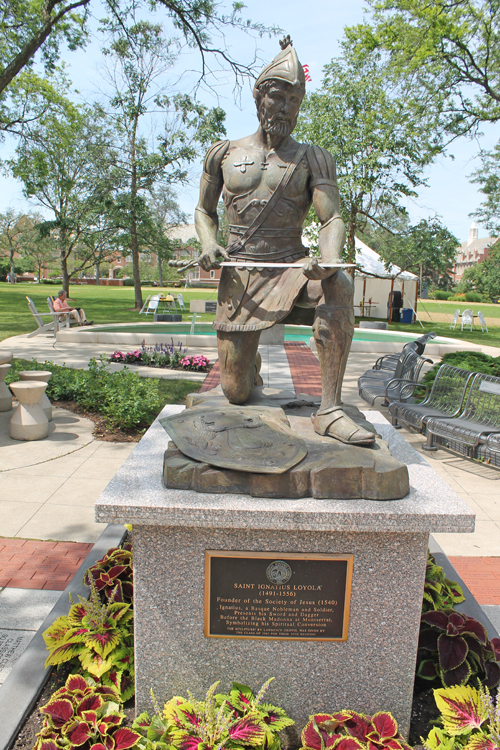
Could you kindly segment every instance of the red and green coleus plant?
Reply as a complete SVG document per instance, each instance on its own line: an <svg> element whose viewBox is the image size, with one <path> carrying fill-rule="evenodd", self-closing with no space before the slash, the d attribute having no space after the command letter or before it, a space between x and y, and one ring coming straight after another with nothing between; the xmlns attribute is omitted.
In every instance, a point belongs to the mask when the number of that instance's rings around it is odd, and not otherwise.
<svg viewBox="0 0 500 750"><path fill-rule="evenodd" d="M500 659L500 638L495 638L490 641L483 625L475 619L453 610L449 609L444 611L430 611L422 614L417 659L417 676L425 680L434 681L440 680L444 688L456 685L462 685L479 680L489 688L495 687L500 681L500 667L497 663Z"/></svg>
<svg viewBox="0 0 500 750"><path fill-rule="evenodd" d="M166 748L181 750L221 750L225 747L235 750L246 750L250 748L258 748L262 750L279 750L281 746L278 732L294 723L281 708L262 703L262 699L269 685L270 679L255 696L248 686L233 683L233 689L229 695L214 695L218 682L214 683L208 690L204 701L198 701L188 692L189 700L177 696L169 700L161 710L153 694L152 695L155 714L151 719L146 712L138 716L132 727L138 731L159 750Z"/></svg>
<svg viewBox="0 0 500 750"><path fill-rule="evenodd" d="M386 750L412 750L399 733L397 722L389 712L378 712L371 716L349 710L343 710L332 714L317 714L309 717L309 721L302 732L302 750Z"/></svg>
<svg viewBox="0 0 500 750"><path fill-rule="evenodd" d="M110 548L102 559L98 561L86 571L83 581L84 585L90 586L90 579L92 576L102 601L112 600L118 602L133 603L133 578L132 555L132 544L126 544L122 547L116 548Z"/></svg>
<svg viewBox="0 0 500 750"><path fill-rule="evenodd" d="M425 612L433 610L443 610L451 608L465 600L462 589L457 583L446 578L442 567L436 564L434 557L428 552L424 589L422 611Z"/></svg>
<svg viewBox="0 0 500 750"><path fill-rule="evenodd" d="M101 602L95 584L91 580L91 592L89 600L79 597L79 603L73 603L67 616L61 616L45 631L43 635L49 654L45 666L71 662L79 667L84 677L89 677L116 688L123 703L134 695L134 657L132 624L133 612L130 604L113 601L113 596L106 605Z"/></svg>
<svg viewBox="0 0 500 750"><path fill-rule="evenodd" d="M97 685L91 680L86 680L80 675L70 675L66 681L65 686L56 691L46 705L40 708L43 718L42 730L37 734L37 741L33 750L70 750L74 748L80 750L127 750L136 746L137 741L142 738L135 730L121 726L126 715L121 710L118 692L109 686Z"/></svg>
<svg viewBox="0 0 500 750"><path fill-rule="evenodd" d="M479 750L500 750L500 702L497 694L496 703L491 696L488 689L479 686L479 690L471 686L464 685L434 690L434 697L441 714L440 721L442 726L433 728L426 739L422 741L427 750Z"/></svg>

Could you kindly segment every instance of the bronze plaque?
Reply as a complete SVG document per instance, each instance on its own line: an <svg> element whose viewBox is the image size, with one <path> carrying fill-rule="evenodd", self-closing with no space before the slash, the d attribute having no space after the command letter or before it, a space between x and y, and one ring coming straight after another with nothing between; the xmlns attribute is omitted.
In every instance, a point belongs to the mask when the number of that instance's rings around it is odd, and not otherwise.
<svg viewBox="0 0 500 750"><path fill-rule="evenodd" d="M294 640L347 641L353 561L353 555L336 555L297 553L224 552L211 550L205 552L205 637Z"/></svg>

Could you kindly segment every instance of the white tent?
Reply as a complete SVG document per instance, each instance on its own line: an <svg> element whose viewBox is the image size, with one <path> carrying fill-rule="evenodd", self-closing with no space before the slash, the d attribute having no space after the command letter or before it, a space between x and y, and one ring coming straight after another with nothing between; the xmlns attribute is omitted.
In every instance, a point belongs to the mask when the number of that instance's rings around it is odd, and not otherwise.
<svg viewBox="0 0 500 750"><path fill-rule="evenodd" d="M355 273L355 285L354 302L356 314L361 314L362 310L373 317L388 318L388 300L392 291L401 291L403 300L402 307L415 309L416 305L418 289L418 276L407 271L402 271L399 267L392 265L387 269L377 253L356 237L355 245L356 251L356 261L359 267Z"/></svg>

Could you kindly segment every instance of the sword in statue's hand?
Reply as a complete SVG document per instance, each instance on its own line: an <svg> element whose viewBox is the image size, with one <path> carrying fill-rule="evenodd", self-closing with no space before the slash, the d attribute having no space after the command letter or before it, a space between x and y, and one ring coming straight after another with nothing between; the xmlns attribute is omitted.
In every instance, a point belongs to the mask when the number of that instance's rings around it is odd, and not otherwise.
<svg viewBox="0 0 500 750"><path fill-rule="evenodd" d="M230 267L242 269L281 268L295 268L301 270L305 267L303 262L288 263L270 262L243 261L222 261L220 264L221 267ZM169 266L185 270L199 265L197 260L190 260L186 259L176 261L171 259L168 263ZM326 263L318 262L319 268L354 268L358 265L354 263L345 263L341 262L333 263Z"/></svg>

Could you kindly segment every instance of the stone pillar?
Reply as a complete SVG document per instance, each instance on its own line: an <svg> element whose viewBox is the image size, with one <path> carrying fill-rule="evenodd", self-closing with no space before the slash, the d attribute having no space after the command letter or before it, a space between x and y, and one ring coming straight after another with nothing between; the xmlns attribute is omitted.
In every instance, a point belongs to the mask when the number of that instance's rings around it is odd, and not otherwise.
<svg viewBox="0 0 500 750"><path fill-rule="evenodd" d="M213 682L221 679L220 692L228 692L232 680L245 683L257 690L269 677L275 677L266 700L283 707L296 723L288 743L295 746L310 713L351 709L369 714L378 711L392 711L403 735L408 735L429 532L471 532L474 528L474 513L377 411L368 416L389 446L393 457L407 464L411 490L404 499L393 501L271 498L166 489L162 482L162 460L169 438L159 423L155 421L96 503L96 521L134 524L134 611L136 662L136 711L149 710L151 687L160 702L190 690L200 700ZM280 554L301 553L352 556L353 568L347 641L332 641L246 637L205 637L205 552L209 550L242 553L271 553L280 561ZM181 407L166 406L161 417L181 411Z"/></svg>
<svg viewBox="0 0 500 750"><path fill-rule="evenodd" d="M33 371L23 371L19 372L20 381L43 381L47 383L52 375L52 371L31 370ZM49 422L52 421L52 405L45 392L44 392L41 397L39 404L43 410Z"/></svg>
<svg viewBox="0 0 500 750"><path fill-rule="evenodd" d="M8 387L4 381L10 369L11 365L7 363L5 364L0 364L0 412L3 412L12 410L12 394Z"/></svg>
<svg viewBox="0 0 500 750"><path fill-rule="evenodd" d="M12 439L29 441L43 439L48 437L49 426L48 420L42 408L39 404L42 395L47 387L47 383L43 381L17 381L10 386L19 403L10 421L10 435Z"/></svg>

